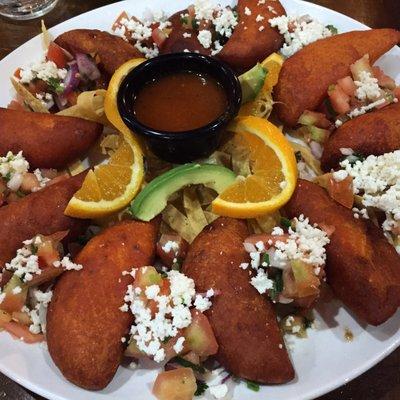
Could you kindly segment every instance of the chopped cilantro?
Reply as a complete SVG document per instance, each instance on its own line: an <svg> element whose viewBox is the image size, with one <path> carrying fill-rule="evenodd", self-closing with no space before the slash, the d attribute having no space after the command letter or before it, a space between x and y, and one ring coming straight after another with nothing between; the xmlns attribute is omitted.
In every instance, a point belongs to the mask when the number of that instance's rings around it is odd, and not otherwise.
<svg viewBox="0 0 400 400"><path fill-rule="evenodd" d="M204 374L206 371L206 369L200 365L195 364L181 357L178 356L174 358L173 357L172 362L175 362L181 366L190 368L197 372Z"/></svg>
<svg viewBox="0 0 400 400"><path fill-rule="evenodd" d="M188 17L186 16L184 16L180 18L180 23L181 21L182 25L187 25L188 23Z"/></svg>
<svg viewBox="0 0 400 400"><path fill-rule="evenodd" d="M171 338L170 336L166 337L162 342L163 344L167 344Z"/></svg>
<svg viewBox="0 0 400 400"><path fill-rule="evenodd" d="M258 383L251 381L247 380L246 383L247 388L255 392L258 392L260 389L260 385Z"/></svg>
<svg viewBox="0 0 400 400"><path fill-rule="evenodd" d="M197 387L196 392L193 394L196 396L200 396L208 389L208 385L203 381L197 379L196 381Z"/></svg>
<svg viewBox="0 0 400 400"><path fill-rule="evenodd" d="M304 318L305 323L304 321L305 330L306 329L308 329L312 327L313 321L313 320L306 318Z"/></svg>
<svg viewBox="0 0 400 400"><path fill-rule="evenodd" d="M39 247L33 244L31 246L31 252L33 255L37 254L38 248Z"/></svg>
<svg viewBox="0 0 400 400"><path fill-rule="evenodd" d="M192 22L192 29L196 30L197 29L199 28L199 24L194 17L191 22Z"/></svg>
<svg viewBox="0 0 400 400"><path fill-rule="evenodd" d="M333 35L337 35L338 34L338 30L335 26L330 24L331 25L327 25L326 27Z"/></svg>
<svg viewBox="0 0 400 400"><path fill-rule="evenodd" d="M278 296L283 290L283 284L282 271L278 271L273 282L273 288L268 290L269 295L272 300L275 300Z"/></svg>
<svg viewBox="0 0 400 400"><path fill-rule="evenodd" d="M11 178L11 172L8 172L4 177L5 181L8 182Z"/></svg>
<svg viewBox="0 0 400 400"><path fill-rule="evenodd" d="M301 151L296 151L298 152L295 152L296 161L298 162L302 161L302 156Z"/></svg>
<svg viewBox="0 0 400 400"><path fill-rule="evenodd" d="M179 259L177 259L177 261L173 263L171 269L172 267L172 270L180 271L182 265L182 261Z"/></svg>
<svg viewBox="0 0 400 400"><path fill-rule="evenodd" d="M20 190L18 190L14 193L20 198L21 198L25 197L25 193L24 193Z"/></svg>
<svg viewBox="0 0 400 400"><path fill-rule="evenodd" d="M264 253L262 261L262 263L265 263L269 265L270 263L270 258L268 253Z"/></svg>
<svg viewBox="0 0 400 400"><path fill-rule="evenodd" d="M168 276L168 274L164 271L160 271L162 272L159 272L162 278L167 278Z"/></svg>
<svg viewBox="0 0 400 400"><path fill-rule="evenodd" d="M291 222L288 218L282 217L281 220L281 224L284 228L288 228L287 229L291 227Z"/></svg>
<svg viewBox="0 0 400 400"><path fill-rule="evenodd" d="M50 87L55 93L59 94L63 93L64 89L64 87L61 83L61 80L56 78L50 77L47 81L47 82Z"/></svg>

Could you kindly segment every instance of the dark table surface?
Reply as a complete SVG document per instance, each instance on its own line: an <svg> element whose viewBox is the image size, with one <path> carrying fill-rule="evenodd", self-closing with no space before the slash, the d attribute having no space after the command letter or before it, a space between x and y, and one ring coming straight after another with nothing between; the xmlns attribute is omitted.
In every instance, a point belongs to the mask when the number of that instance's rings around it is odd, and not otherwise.
<svg viewBox="0 0 400 400"><path fill-rule="evenodd" d="M358 378L339 389L318 399L320 400L400 400L400 348L379 364ZM331 8L350 16L372 27L387 27L400 28L400 0L316 0L312 2ZM0 60L26 41L40 32L39 24L37 20L21 23L16 23L0 19ZM56 8L45 17L46 26L50 27L74 16L98 7L111 3L113 1L99 0L61 0ZM7 400L26 400L41 399L33 394L33 398L24 390L0 374L0 398Z"/></svg>

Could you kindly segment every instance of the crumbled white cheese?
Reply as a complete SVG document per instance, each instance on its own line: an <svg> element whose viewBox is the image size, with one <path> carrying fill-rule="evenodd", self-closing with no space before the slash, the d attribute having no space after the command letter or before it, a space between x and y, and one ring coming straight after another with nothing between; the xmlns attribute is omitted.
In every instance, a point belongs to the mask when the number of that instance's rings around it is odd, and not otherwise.
<svg viewBox="0 0 400 400"><path fill-rule="evenodd" d="M63 68L59 69L56 64L52 61L46 61L44 57L40 60L30 64L29 67L25 67L21 68L20 73L20 82L26 84L30 83L33 79L40 79L47 82L51 79L64 80L67 74L67 70Z"/></svg>
<svg viewBox="0 0 400 400"><path fill-rule="evenodd" d="M353 110L348 114L347 114L351 119L364 114L373 109L379 106L384 104L386 101L387 100L383 98L364 106L362 106Z"/></svg>
<svg viewBox="0 0 400 400"><path fill-rule="evenodd" d="M264 30L265 28L263 25L258 28L258 29L260 32Z"/></svg>
<svg viewBox="0 0 400 400"><path fill-rule="evenodd" d="M20 286L16 286L16 287L12 289L12 293L16 295L22 292L22 288Z"/></svg>
<svg viewBox="0 0 400 400"><path fill-rule="evenodd" d="M53 266L58 267L56 268L60 267L64 268L66 270L80 270L84 267L82 265L72 262L69 255L67 255L63 257L61 261L55 261L53 264Z"/></svg>
<svg viewBox="0 0 400 400"><path fill-rule="evenodd" d="M262 15L258 14L256 18L256 22L260 22L264 20L264 17Z"/></svg>
<svg viewBox="0 0 400 400"><path fill-rule="evenodd" d="M372 207L385 211L386 218L382 226L384 230L388 232L397 231L400 225L400 149L380 156L369 155L364 161L359 160L352 164L348 159L343 161L339 164L349 175L353 177L353 189L354 193L362 197L362 203L365 208ZM360 214L365 218L369 214L363 215L362 209Z"/></svg>
<svg viewBox="0 0 400 400"><path fill-rule="evenodd" d="M381 96L381 92L380 88L378 84L378 79L375 78L370 72L366 71L361 71L359 75L360 75L360 81L354 81L355 85L357 86L356 95L357 98L362 101L369 100L373 101L377 99L377 98Z"/></svg>
<svg viewBox="0 0 400 400"><path fill-rule="evenodd" d="M336 182L340 182L344 180L348 177L348 173L344 170L339 170L332 173L333 178Z"/></svg>
<svg viewBox="0 0 400 400"><path fill-rule="evenodd" d="M13 273L23 281L21 282L27 282L33 279L33 275L40 275L42 271L40 269L37 255L35 255L35 248L42 243L41 238L37 235L34 239L23 241L23 247L17 250L16 256L8 263L4 264L6 269L15 272Z"/></svg>
<svg viewBox="0 0 400 400"><path fill-rule="evenodd" d="M29 327L30 332L34 334L46 333L46 317L48 305L52 299L53 291L49 288L44 292L36 288L31 289L29 294L32 300L33 305L33 309L29 311L29 315L31 319L32 323Z"/></svg>
<svg viewBox="0 0 400 400"><path fill-rule="evenodd" d="M265 271L265 270L261 268L257 270L257 275L251 278L250 282L257 290L260 294L265 294L268 289L272 289L273 287L273 280L269 279L268 275Z"/></svg>
<svg viewBox="0 0 400 400"><path fill-rule="evenodd" d="M252 14L250 9L246 6L244 10L245 15L250 16Z"/></svg>
<svg viewBox="0 0 400 400"><path fill-rule="evenodd" d="M174 346L173 347L174 351L178 354L182 352L184 348L185 337L179 337L176 342Z"/></svg>
<svg viewBox="0 0 400 400"><path fill-rule="evenodd" d="M345 156L350 156L354 154L354 153L353 149L349 148L340 148L340 153Z"/></svg>
<svg viewBox="0 0 400 400"><path fill-rule="evenodd" d="M131 340L135 340L139 350L152 357L157 362L163 361L165 357L165 352L162 346L162 342L167 338L171 338L177 336L179 330L188 327L192 320L190 308L194 306L200 311L204 311L212 305L209 299L215 294L213 290L208 290L206 296L196 295L194 281L178 271L172 270L167 273L167 278L170 284L170 295L160 295L160 289L158 285L151 285L147 287L144 292L146 303L143 297L142 290L129 284L125 298L125 304L120 307L121 312L129 311L135 316L135 321L130 330ZM147 300L153 300L157 305L157 310L154 316L146 305ZM178 339L173 349L182 351L184 340Z"/></svg>
<svg viewBox="0 0 400 400"><path fill-rule="evenodd" d="M39 169L35 169L33 172L39 183L39 187L38 190L39 190L45 187L50 181L50 179L43 176L41 170ZM33 191L38 191L34 189L33 189Z"/></svg>
<svg viewBox="0 0 400 400"><path fill-rule="evenodd" d="M197 36L197 38L201 45L206 49L210 48L210 47L212 43L212 35L210 31L208 30L200 30Z"/></svg>
<svg viewBox="0 0 400 400"><path fill-rule="evenodd" d="M177 242L173 241L168 241L162 246L162 250L166 253L170 253L172 251L175 253L173 254L177 254L179 250L179 245Z"/></svg>
<svg viewBox="0 0 400 400"><path fill-rule="evenodd" d="M220 385L216 385L209 387L209 390L213 397L217 399L221 399L225 397L228 392L228 388L226 384L218 384Z"/></svg>
<svg viewBox="0 0 400 400"><path fill-rule="evenodd" d="M191 38L191 33L185 32L183 34L184 39L185 38Z"/></svg>
<svg viewBox="0 0 400 400"><path fill-rule="evenodd" d="M273 27L277 27L280 33L284 36L285 42L280 51L284 57L290 57L305 46L314 42L320 39L332 36L332 32L321 23L319 21L311 19L309 16L304 16L300 17L296 16L290 16L282 15L269 20L270 25Z"/></svg>
<svg viewBox="0 0 400 400"><path fill-rule="evenodd" d="M15 155L11 152L8 152L5 157L0 157L0 177L7 181L7 187L12 191L18 191L22 183L24 174L26 174L29 169L29 164L23 156L22 151L21 151Z"/></svg>

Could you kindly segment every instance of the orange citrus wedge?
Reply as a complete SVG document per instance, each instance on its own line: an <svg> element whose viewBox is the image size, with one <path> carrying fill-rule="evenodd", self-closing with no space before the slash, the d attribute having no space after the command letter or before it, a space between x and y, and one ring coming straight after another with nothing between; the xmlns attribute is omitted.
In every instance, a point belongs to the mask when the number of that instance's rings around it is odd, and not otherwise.
<svg viewBox="0 0 400 400"><path fill-rule="evenodd" d="M139 148L131 135L119 135L118 146L115 151L110 157L107 164L99 165L90 170L87 175L80 190L76 193L70 201L64 213L66 215L78 218L97 218L105 216L125 208L139 191L144 176L143 158Z"/></svg>
<svg viewBox="0 0 400 400"><path fill-rule="evenodd" d="M264 119L252 116L236 118L229 128L234 134L232 140L234 146L248 148L251 174L245 177L239 176L234 183L222 192L212 203L212 211L219 215L237 218L252 218L276 211L284 205L290 198L295 188L297 177L297 168L295 155L289 143L281 131L271 123Z"/></svg>
<svg viewBox="0 0 400 400"><path fill-rule="evenodd" d="M105 113L108 119L112 125L122 133L131 135L130 131L123 121L119 113L117 103L117 97L120 85L129 72L146 60L145 58L136 58L128 61L118 68L114 73L110 81L105 98L104 105Z"/></svg>

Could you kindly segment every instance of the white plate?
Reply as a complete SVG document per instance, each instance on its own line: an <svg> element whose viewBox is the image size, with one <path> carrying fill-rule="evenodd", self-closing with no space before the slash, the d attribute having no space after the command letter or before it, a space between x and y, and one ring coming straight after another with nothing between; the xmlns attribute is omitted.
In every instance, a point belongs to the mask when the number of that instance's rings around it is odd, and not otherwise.
<svg viewBox="0 0 400 400"><path fill-rule="evenodd" d="M234 389L233 398L243 400L299 400L312 399L326 393L360 375L394 350L400 343L400 311L384 325L377 328L363 325L357 321L342 307L335 302L319 312L320 327L310 333L308 340L297 340L291 355L297 374L295 380L285 385L263 387L258 393L252 392L242 384ZM14 340L3 332L0 336L0 371L27 388L51 400L112 400L153 399L150 390L156 375L156 371L137 370L133 371L120 367L112 383L104 391L92 393L85 391L67 382L61 375L46 351L40 346L30 346ZM55 36L73 28L94 28L109 30L113 21L121 11L126 10L133 15L142 16L146 8L163 9L168 14L183 9L189 4L190 0L153 0L149 1L125 1L97 9L64 22L49 31ZM14 94L8 79L17 67L23 66L38 58L42 49L41 38L37 36L0 61L0 69L3 80L2 89L0 93L0 106L6 106ZM282 0L288 14L309 14L327 24L334 24L340 32L367 28L366 26L350 18L325 8L298 0ZM378 62L388 74L400 81L400 48L394 48ZM346 327L354 333L354 340L350 343L343 338ZM230 0L222 0L221 3L228 3ZM64 339L68 342L68 331Z"/></svg>

